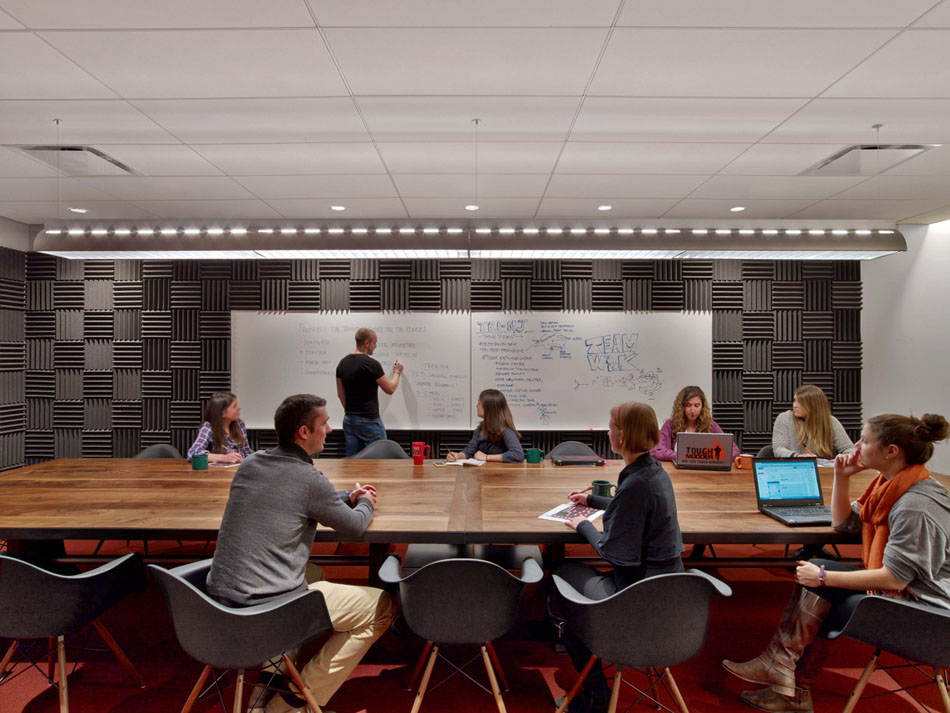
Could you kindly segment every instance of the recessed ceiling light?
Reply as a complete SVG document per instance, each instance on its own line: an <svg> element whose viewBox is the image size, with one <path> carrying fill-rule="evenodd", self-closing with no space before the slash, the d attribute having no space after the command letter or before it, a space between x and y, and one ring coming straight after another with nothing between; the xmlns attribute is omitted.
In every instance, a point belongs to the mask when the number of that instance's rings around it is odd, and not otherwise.
<svg viewBox="0 0 950 713"><path fill-rule="evenodd" d="M745 210L745 206L735 206L730 208L730 212L741 212Z"/></svg>
<svg viewBox="0 0 950 713"><path fill-rule="evenodd" d="M345 206L339 205L331 205L331 210L336 211L343 211L345 210Z"/></svg>
<svg viewBox="0 0 950 713"><path fill-rule="evenodd" d="M691 232L696 235L703 235L707 234L708 231L705 229L693 229Z"/></svg>
<svg viewBox="0 0 950 713"><path fill-rule="evenodd" d="M622 228L618 229L618 234L626 235L630 235L634 233L634 230L631 228Z"/></svg>
<svg viewBox="0 0 950 713"><path fill-rule="evenodd" d="M779 231L775 229L765 229L762 231L763 235L776 235Z"/></svg>
<svg viewBox="0 0 950 713"><path fill-rule="evenodd" d="M343 234L344 232L344 228L336 227L334 228L329 228L328 231L329 234Z"/></svg>
<svg viewBox="0 0 950 713"><path fill-rule="evenodd" d="M116 228L113 232L114 235L127 236L131 234L131 230L128 228Z"/></svg>
<svg viewBox="0 0 950 713"><path fill-rule="evenodd" d="M825 231L820 229L811 229L808 231L810 235L824 235Z"/></svg>
<svg viewBox="0 0 950 713"><path fill-rule="evenodd" d="M223 235L225 229L218 227L212 227L207 229L207 234L213 236L218 236Z"/></svg>
<svg viewBox="0 0 950 713"><path fill-rule="evenodd" d="M439 228L428 227L423 229L423 233L426 234L435 234L439 233Z"/></svg>
<svg viewBox="0 0 950 713"><path fill-rule="evenodd" d="M292 235L297 233L298 232L297 228L281 228L280 233L286 235Z"/></svg>
<svg viewBox="0 0 950 713"><path fill-rule="evenodd" d="M786 229L785 231L786 235L799 235L803 232L799 229Z"/></svg>
<svg viewBox="0 0 950 713"><path fill-rule="evenodd" d="M835 229L832 231L834 235L847 235L848 231L845 229Z"/></svg>
<svg viewBox="0 0 950 713"><path fill-rule="evenodd" d="M200 229L195 227L190 227L192 228L187 228L183 231L185 235L192 236L200 235Z"/></svg>
<svg viewBox="0 0 950 713"><path fill-rule="evenodd" d="M596 208L600 211L608 211L612 209L612 205L606 204L602 204L604 205L600 205Z"/></svg>
<svg viewBox="0 0 950 713"><path fill-rule="evenodd" d="M482 234L489 234L491 233L491 229L489 228L477 228L475 233Z"/></svg>
<svg viewBox="0 0 950 713"><path fill-rule="evenodd" d="M414 234L416 231L416 229L411 227L404 227L399 229L400 234Z"/></svg>
<svg viewBox="0 0 950 713"><path fill-rule="evenodd" d="M570 231L571 233L576 235L579 234L586 234L588 229L584 228L572 228Z"/></svg>
<svg viewBox="0 0 950 713"><path fill-rule="evenodd" d="M247 233L247 229L242 227L234 227L230 228L230 235L244 235Z"/></svg>
<svg viewBox="0 0 950 713"><path fill-rule="evenodd" d="M597 228L594 230L595 234L599 234L601 235L608 234L610 233L610 229L606 228Z"/></svg>
<svg viewBox="0 0 950 713"><path fill-rule="evenodd" d="M448 228L446 232L450 234L459 234L463 232L464 231L460 228Z"/></svg>
<svg viewBox="0 0 950 713"><path fill-rule="evenodd" d="M470 211L477 211L479 208L479 206L474 204L470 204L465 206L465 210Z"/></svg>
<svg viewBox="0 0 950 713"><path fill-rule="evenodd" d="M657 233L657 229L653 228L645 228L641 229L641 234L653 235Z"/></svg>
<svg viewBox="0 0 950 713"><path fill-rule="evenodd" d="M667 228L663 230L665 234L677 234L681 231L678 229L671 229Z"/></svg>
<svg viewBox="0 0 950 713"><path fill-rule="evenodd" d="M107 229L98 228L90 231L92 235L96 236L100 236L107 235L108 233Z"/></svg>
<svg viewBox="0 0 950 713"><path fill-rule="evenodd" d="M534 227L528 227L522 229L522 233L528 235L534 235L538 234L539 230L538 228Z"/></svg>
<svg viewBox="0 0 950 713"><path fill-rule="evenodd" d="M738 232L742 235L752 235L756 232L755 231L751 229L742 229Z"/></svg>
<svg viewBox="0 0 950 713"><path fill-rule="evenodd" d="M515 229L512 227L507 227L503 228L500 228L499 231L500 234L510 235L515 233Z"/></svg>
<svg viewBox="0 0 950 713"><path fill-rule="evenodd" d="M53 235L58 235L62 233L63 231L59 229L50 229L43 231L46 233L44 234Z"/></svg>
<svg viewBox="0 0 950 713"><path fill-rule="evenodd" d="M263 234L271 234L274 232L273 229L269 228L258 228L256 233Z"/></svg>
<svg viewBox="0 0 950 713"><path fill-rule="evenodd" d="M178 231L177 230L176 228L164 228L160 231L162 235L170 236L168 235L176 235Z"/></svg>
<svg viewBox="0 0 950 713"><path fill-rule="evenodd" d="M80 236L84 234L85 230L81 228L74 228L68 230L68 235L73 236Z"/></svg>
<svg viewBox="0 0 950 713"><path fill-rule="evenodd" d="M351 233L354 234L366 234L368 231L368 229L364 227L357 227L351 229Z"/></svg>
<svg viewBox="0 0 950 713"><path fill-rule="evenodd" d="M75 213L82 214L88 213L88 209L75 207L70 207L68 210Z"/></svg>
<svg viewBox="0 0 950 713"><path fill-rule="evenodd" d="M716 229L715 232L718 235L729 235L733 232L729 229Z"/></svg>
<svg viewBox="0 0 950 713"><path fill-rule="evenodd" d="M857 230L855 231L857 235L862 235L862 236L871 234L871 230L862 229L861 230Z"/></svg>

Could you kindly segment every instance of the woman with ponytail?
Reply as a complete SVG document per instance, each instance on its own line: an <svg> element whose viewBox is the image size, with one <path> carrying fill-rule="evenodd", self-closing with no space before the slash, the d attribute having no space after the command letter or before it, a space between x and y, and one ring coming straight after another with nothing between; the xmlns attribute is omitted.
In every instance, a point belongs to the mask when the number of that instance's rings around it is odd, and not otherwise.
<svg viewBox="0 0 950 713"><path fill-rule="evenodd" d="M854 452L835 457L831 508L835 530L862 534L862 568L820 559L797 563L795 591L768 648L757 658L743 663L723 661L723 667L745 681L767 685L763 690L743 692L741 699L752 707L767 711L813 711L810 688L824 661L826 640L815 636L821 631L841 628L866 592L879 592L913 600L950 611L950 492L931 476L925 464L933 455L934 443L950 436L950 427L943 415L927 414L920 418L889 414L869 418ZM850 478L865 469L879 471L868 487L855 501L851 502Z"/></svg>

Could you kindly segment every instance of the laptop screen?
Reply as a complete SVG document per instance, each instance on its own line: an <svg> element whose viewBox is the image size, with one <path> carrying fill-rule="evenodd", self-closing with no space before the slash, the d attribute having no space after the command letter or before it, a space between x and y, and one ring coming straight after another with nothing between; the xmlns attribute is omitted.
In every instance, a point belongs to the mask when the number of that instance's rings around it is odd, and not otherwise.
<svg viewBox="0 0 950 713"><path fill-rule="evenodd" d="M819 500L821 496L819 481L816 474L816 467L814 459L790 459L773 461L756 461L754 465L759 501L798 500Z"/></svg>

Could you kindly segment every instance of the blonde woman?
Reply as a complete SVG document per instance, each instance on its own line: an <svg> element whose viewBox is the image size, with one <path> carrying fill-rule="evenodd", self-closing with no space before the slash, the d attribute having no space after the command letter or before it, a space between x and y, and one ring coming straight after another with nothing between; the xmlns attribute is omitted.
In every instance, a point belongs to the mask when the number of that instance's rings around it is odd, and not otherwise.
<svg viewBox="0 0 950 713"><path fill-rule="evenodd" d="M795 391L792 409L784 412L777 417L773 429L772 445L775 457L817 457L825 459L834 459L836 455L854 452L855 447L841 424L831 413L829 403L824 392L816 385L804 384Z"/></svg>
<svg viewBox="0 0 950 713"><path fill-rule="evenodd" d="M687 432L714 433L723 433L722 428L711 418L711 407L701 387L691 385L682 388L675 398L670 419L664 422L659 434L659 443L651 450L651 454L657 461L674 461L676 457L676 438L678 433ZM738 445L733 443L733 459L740 454Z"/></svg>

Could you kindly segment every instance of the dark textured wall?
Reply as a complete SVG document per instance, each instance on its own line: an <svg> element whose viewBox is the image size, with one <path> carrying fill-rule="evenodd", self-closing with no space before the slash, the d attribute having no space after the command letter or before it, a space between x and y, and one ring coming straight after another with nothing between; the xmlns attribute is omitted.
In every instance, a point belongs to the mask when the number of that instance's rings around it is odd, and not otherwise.
<svg viewBox="0 0 950 713"><path fill-rule="evenodd" d="M713 417L750 452L769 442L773 417L790 405L794 388L804 381L820 385L833 401L834 412L853 435L861 426L861 287L859 262L495 260L93 261L68 261L40 254L1 250L0 259L0 469L62 456L132 456L145 446L165 441L186 450L201 420L202 402L211 392L230 389L230 309L380 311L497 310L688 311L713 310ZM412 440L427 440L437 453L462 447L470 434L456 431L395 431L389 435L406 446ZM607 453L606 433L524 432L523 443L548 449L563 438L580 439ZM343 455L342 433L333 433L324 455ZM267 447L275 441L271 431L251 432L254 447Z"/></svg>

